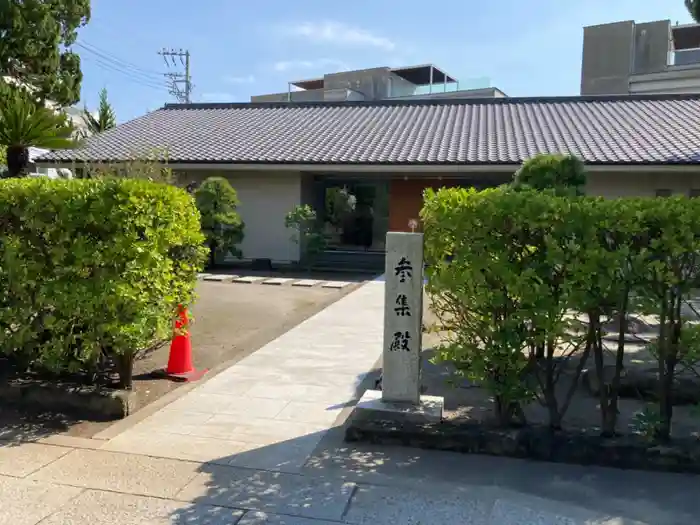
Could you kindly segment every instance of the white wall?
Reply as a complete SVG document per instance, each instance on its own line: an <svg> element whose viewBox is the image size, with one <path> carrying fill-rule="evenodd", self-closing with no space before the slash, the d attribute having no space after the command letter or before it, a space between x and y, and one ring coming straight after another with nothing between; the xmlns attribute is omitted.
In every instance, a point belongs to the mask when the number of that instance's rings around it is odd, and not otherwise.
<svg viewBox="0 0 700 525"><path fill-rule="evenodd" d="M588 172L587 177L587 185L586 190L587 194L613 198L639 196L654 197L657 190L668 189L674 194L680 194L688 196L691 189L700 190L700 166L697 172L692 171L675 173L645 172L613 172L609 173L597 172Z"/></svg>
<svg viewBox="0 0 700 525"><path fill-rule="evenodd" d="M274 262L290 262L299 260L299 246L290 239L293 232L284 227L285 215L301 202L301 176L300 172L240 171L219 172L210 170L200 170L178 173L178 183L185 185L193 181L201 181L210 176L225 176L236 190L240 201L239 213L245 223L244 240L240 247L245 259L269 258Z"/></svg>

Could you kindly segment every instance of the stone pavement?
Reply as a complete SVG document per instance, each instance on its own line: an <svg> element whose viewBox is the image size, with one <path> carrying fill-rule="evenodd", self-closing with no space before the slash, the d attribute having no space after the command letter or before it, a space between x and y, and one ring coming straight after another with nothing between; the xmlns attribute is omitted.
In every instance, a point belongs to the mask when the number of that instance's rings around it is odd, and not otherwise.
<svg viewBox="0 0 700 525"><path fill-rule="evenodd" d="M370 282L246 358L195 388L154 414L113 436L118 425L92 440L55 437L40 443L0 443L0 524L27 525L168 525L311 525L350 524L595 525L688 525L700 523L699 477L619 471L343 443L341 424L364 387L361 379L374 368L381 353L383 282Z"/></svg>

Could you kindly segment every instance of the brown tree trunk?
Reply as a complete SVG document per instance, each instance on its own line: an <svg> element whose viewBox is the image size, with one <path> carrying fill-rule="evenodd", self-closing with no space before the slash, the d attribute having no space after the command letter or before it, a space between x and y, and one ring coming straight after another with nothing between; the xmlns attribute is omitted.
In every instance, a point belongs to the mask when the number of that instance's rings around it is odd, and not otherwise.
<svg viewBox="0 0 700 525"><path fill-rule="evenodd" d="M618 408L619 393L621 381L621 376L624 364L625 337L628 327L628 318L629 290L625 290L619 310L618 343L617 347L614 374L610 386L608 405L606 409L607 414L606 421L607 425L603 426L603 433L606 435L614 435L616 431Z"/></svg>
<svg viewBox="0 0 700 525"><path fill-rule="evenodd" d="M127 390L132 390L133 386L133 375L134 353L130 352L129 353L123 354L116 357L117 370L119 378L119 388Z"/></svg>

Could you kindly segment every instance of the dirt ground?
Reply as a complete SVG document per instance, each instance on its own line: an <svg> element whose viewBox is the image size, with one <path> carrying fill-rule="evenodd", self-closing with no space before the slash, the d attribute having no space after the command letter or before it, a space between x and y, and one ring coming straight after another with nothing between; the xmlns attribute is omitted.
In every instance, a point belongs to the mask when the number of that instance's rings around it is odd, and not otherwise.
<svg viewBox="0 0 700 525"><path fill-rule="evenodd" d="M435 354L434 348L441 343L442 333L423 333L422 367L423 365L422 386L425 394L445 397L446 418L454 420L475 419L484 421L492 418L492 399L485 390L466 380L454 377L454 368L447 364L434 365L431 361ZM600 426L600 413L597 400L583 385L579 385L564 419L563 424L565 428L591 428ZM700 437L700 418L694 406L674 406L673 426L672 433L677 436L692 436ZM634 416L647 405L641 400L637 399L619 399L618 431L626 433L635 431ZM653 360L642 344L629 343L625 345L625 368L640 367L648 368L655 366ZM547 424L547 409L534 401L524 408L528 422ZM424 323L428 328L439 321L430 308L430 302L427 295L425 299ZM616 343L612 341L607 344L609 352L606 356L605 365L613 365ZM562 373L561 389L566 390L571 381L570 377ZM587 361L586 368L591 369L595 367L592 357ZM573 359L566 369L574 369L577 362Z"/></svg>
<svg viewBox="0 0 700 525"><path fill-rule="evenodd" d="M226 283L199 281L197 287L198 298L191 311L194 318L191 330L194 366L198 369L209 369L203 380L211 377L221 369L250 354L356 288L360 284L353 284L340 289L294 287L288 284L278 286L257 284ZM58 433L74 436L89 437L115 423L77 420L68 415L51 413L38 414L0 406L0 439L10 439L18 436L37 437ZM155 379L151 373L164 368L168 360L170 346L166 344L136 362L134 372L134 385L139 407L148 405L183 384L165 379ZM333 280L362 281L348 276L334 275ZM328 277L315 275L310 278L321 279Z"/></svg>

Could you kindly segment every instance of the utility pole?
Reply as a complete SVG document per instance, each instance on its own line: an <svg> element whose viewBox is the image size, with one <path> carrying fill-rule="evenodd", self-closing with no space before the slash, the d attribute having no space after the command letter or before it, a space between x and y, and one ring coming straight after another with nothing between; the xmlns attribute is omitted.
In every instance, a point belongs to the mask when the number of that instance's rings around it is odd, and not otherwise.
<svg viewBox="0 0 700 525"><path fill-rule="evenodd" d="M190 103L193 85L191 81L190 66L190 51L181 49L177 50L164 48L157 53L164 58L167 67L177 67L177 63L176 59L179 59L180 65L184 67L184 71L170 72L164 74L169 80L169 91L179 102Z"/></svg>

